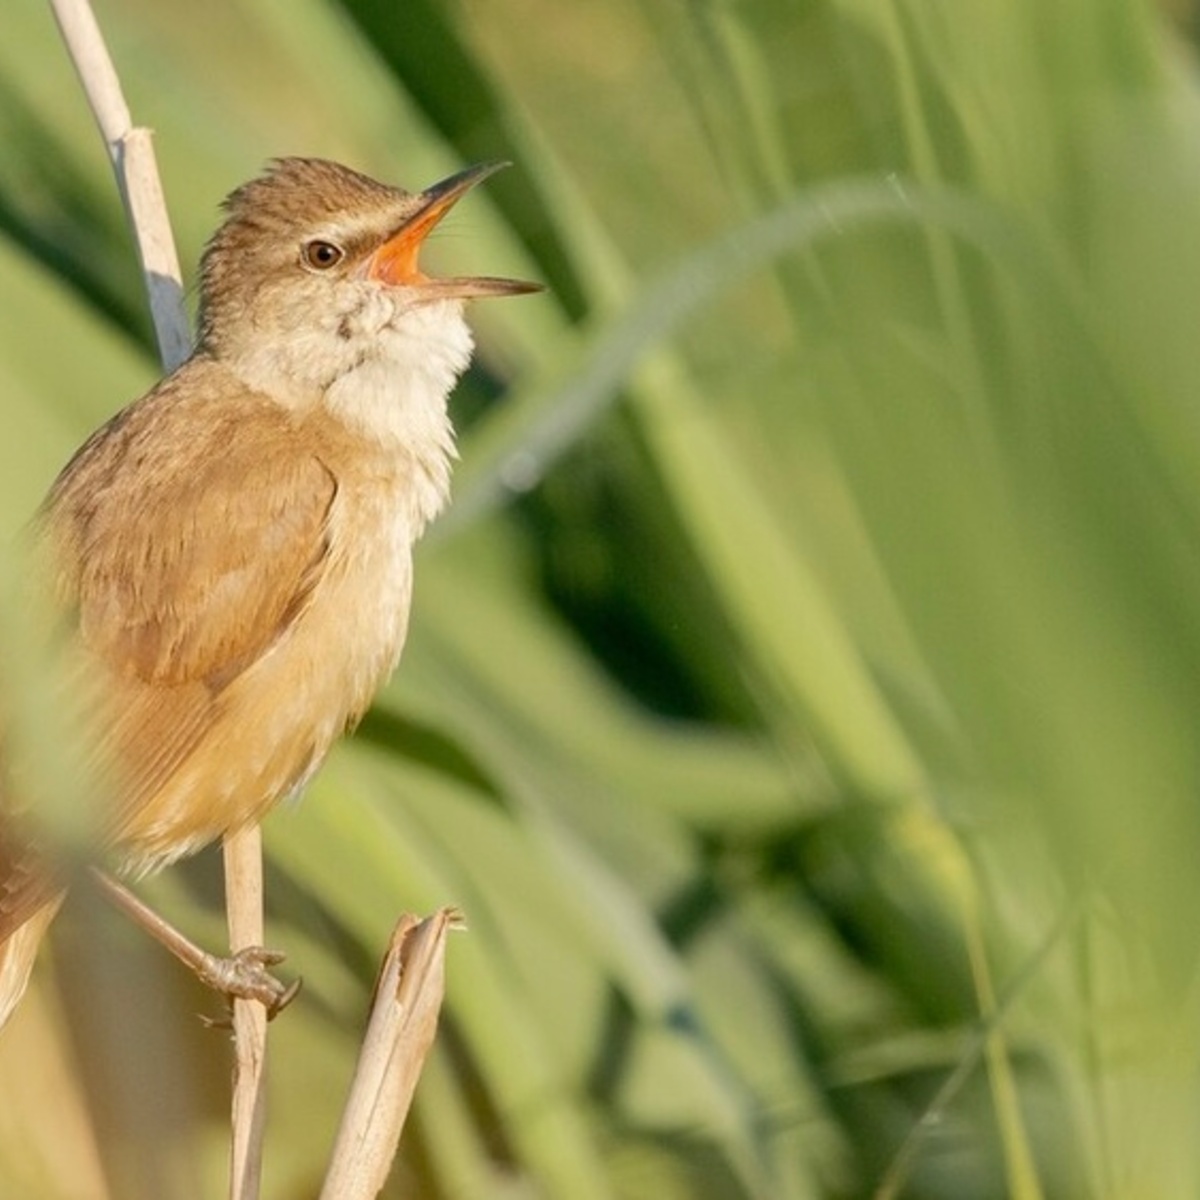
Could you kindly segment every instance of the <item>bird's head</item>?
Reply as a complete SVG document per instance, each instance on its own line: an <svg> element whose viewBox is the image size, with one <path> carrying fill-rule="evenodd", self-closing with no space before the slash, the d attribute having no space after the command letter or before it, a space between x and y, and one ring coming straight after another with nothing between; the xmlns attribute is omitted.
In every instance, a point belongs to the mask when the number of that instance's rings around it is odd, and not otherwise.
<svg viewBox="0 0 1200 1200"><path fill-rule="evenodd" d="M381 358L400 369L448 376L443 393L466 364L472 343L461 316L465 299L510 295L540 290L536 284L490 277L430 278L419 268L419 253L428 234L465 193L504 164L474 166L416 194L386 185L338 164L320 159L288 158L277 160L266 173L235 190L225 202L227 217L206 248L202 262L200 347L227 362L248 382L285 400L321 394L348 372Z"/></svg>

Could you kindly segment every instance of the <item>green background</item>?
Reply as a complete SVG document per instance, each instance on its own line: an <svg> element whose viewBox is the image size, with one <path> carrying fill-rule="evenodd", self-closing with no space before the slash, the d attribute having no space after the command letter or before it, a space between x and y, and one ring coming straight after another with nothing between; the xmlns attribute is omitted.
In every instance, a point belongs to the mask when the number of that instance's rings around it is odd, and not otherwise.
<svg viewBox="0 0 1200 1200"><path fill-rule="evenodd" d="M450 941L448 1004L388 1195L451 1200L793 1200L882 1196L1148 1198L1197 1196L1200 702L1200 114L1187 12L1119 0L282 0L96 0L136 122L151 125L188 280L223 195L277 154L320 154L416 189L482 158L515 163L457 209L430 246L435 269L544 279L544 297L474 307L480 354L453 402L463 449L453 508L419 548L413 626L401 668L354 741L338 749L303 800L267 822L269 935L307 987L272 1032L266 1196L316 1195L385 937L400 912L461 904L472 929ZM62 917L29 999L0 1041L0 1191L26 1197L192 1197L224 1194L227 1039L194 1020L215 1007L165 957L80 895ZM0 533L14 536L78 441L158 377L139 277L103 149L46 5L6 0L0 51ZM146 884L145 893L197 938L222 944L218 860L211 852Z"/></svg>

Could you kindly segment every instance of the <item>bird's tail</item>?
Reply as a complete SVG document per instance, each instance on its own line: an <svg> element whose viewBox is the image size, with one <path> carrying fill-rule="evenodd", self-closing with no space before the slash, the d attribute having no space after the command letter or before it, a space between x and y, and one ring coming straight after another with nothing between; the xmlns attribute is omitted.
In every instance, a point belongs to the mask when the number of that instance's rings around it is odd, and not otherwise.
<svg viewBox="0 0 1200 1200"><path fill-rule="evenodd" d="M37 908L0 943L0 1029L6 1023L25 992L38 950L44 935L60 906L64 894L59 893L52 896Z"/></svg>
<svg viewBox="0 0 1200 1200"><path fill-rule="evenodd" d="M0 1028L5 1024L25 991L40 943L63 900L62 878L51 870L46 859L34 849L32 841L19 835L12 821L0 821Z"/></svg>

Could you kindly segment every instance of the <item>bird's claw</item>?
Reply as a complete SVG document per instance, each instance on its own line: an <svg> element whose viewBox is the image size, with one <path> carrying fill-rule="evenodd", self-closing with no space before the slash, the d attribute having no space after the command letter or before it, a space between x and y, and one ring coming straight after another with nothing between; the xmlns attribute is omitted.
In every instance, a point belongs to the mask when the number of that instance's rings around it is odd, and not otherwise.
<svg viewBox="0 0 1200 1200"><path fill-rule="evenodd" d="M243 949L228 957L208 956L197 973L203 983L230 998L259 1000L266 1010L268 1020L272 1019L291 1003L302 987L302 979L297 979L287 986L272 975L269 969L284 961L285 954L258 946L251 946ZM219 1025L224 1022L208 1022Z"/></svg>

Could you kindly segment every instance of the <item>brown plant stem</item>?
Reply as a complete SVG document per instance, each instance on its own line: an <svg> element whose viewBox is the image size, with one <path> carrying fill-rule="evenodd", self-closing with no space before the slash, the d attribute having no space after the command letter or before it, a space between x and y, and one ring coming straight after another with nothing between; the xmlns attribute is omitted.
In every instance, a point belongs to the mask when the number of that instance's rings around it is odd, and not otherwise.
<svg viewBox="0 0 1200 1200"><path fill-rule="evenodd" d="M380 972L368 1025L322 1191L320 1200L372 1200L383 1187L396 1154L402 1130L427 1053L434 1039L444 992L445 941L450 931L464 927L460 912L445 907L422 921L409 913L401 917L394 930Z"/></svg>

